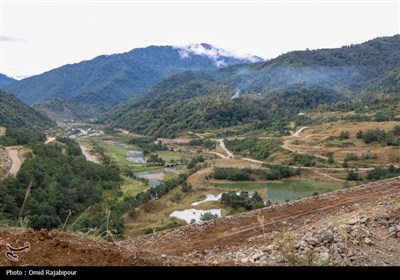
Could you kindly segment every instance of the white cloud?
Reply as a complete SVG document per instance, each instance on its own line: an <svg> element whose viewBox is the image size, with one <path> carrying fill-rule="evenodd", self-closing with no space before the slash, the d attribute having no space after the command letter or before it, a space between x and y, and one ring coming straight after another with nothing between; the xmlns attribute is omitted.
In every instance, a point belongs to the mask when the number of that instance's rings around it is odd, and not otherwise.
<svg viewBox="0 0 400 280"><path fill-rule="evenodd" d="M230 57L238 59L245 60L251 62L255 62L260 61L260 58L247 54L231 51L229 51L219 48L203 43L201 44L198 43L194 44L189 44L185 46L178 46L174 48L179 49L179 54L182 59L186 59L190 58L190 55L198 55L205 56L213 60L214 64L218 67L222 67L222 66L226 65L224 58L228 58Z"/></svg>

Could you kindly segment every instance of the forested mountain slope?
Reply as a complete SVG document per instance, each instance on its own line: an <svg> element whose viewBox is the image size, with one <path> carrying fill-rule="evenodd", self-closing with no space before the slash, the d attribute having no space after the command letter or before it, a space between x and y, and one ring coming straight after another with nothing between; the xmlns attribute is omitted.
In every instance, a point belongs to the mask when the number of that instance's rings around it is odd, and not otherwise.
<svg viewBox="0 0 400 280"><path fill-rule="evenodd" d="M251 64L234 65L226 68L211 71L191 72L179 74L165 80L106 115L103 119L105 123L137 132L170 137L183 131L219 128L247 124L253 129L270 126L279 121L289 120L303 110L311 109L321 104L328 104L340 101L350 100L367 92L398 92L400 61L400 35L379 38L357 45L345 46L340 48L289 52L270 61Z"/></svg>
<svg viewBox="0 0 400 280"><path fill-rule="evenodd" d="M37 104L52 99L58 99L92 105L101 108L110 108L148 89L165 78L175 74L190 70L216 69L220 67L238 63L257 61L262 59L253 56L245 57L239 57L231 56L222 50L206 44L196 44L197 48L191 47L153 46L135 49L125 53L112 55L103 55L90 60L61 67L17 82L7 87L7 91L14 94L28 104Z"/></svg>

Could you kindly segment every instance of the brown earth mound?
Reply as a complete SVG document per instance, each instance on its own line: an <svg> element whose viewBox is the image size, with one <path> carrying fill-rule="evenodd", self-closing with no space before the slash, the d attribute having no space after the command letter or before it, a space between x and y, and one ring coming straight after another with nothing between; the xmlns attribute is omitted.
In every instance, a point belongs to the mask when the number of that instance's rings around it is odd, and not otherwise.
<svg viewBox="0 0 400 280"><path fill-rule="evenodd" d="M143 265L157 265L157 261L151 262L152 258L148 256L144 258L127 251L122 248L110 243L103 241L95 241L90 238L53 231L49 232L44 229L36 232L29 230L19 234L14 234L10 229L0 230L0 266L24 266L28 265L39 266L120 266ZM15 254L18 256L18 261L9 260L5 255L7 251L7 244L15 248L22 248L29 241L30 247L29 252L20 252Z"/></svg>
<svg viewBox="0 0 400 280"><path fill-rule="evenodd" d="M42 230L38 232L30 230L17 234L8 229L0 230L0 266L39 265L70 266L126 266L203 265L400 265L400 177L398 177L348 189L257 210L225 218L220 218L204 223L186 226L115 243L108 243L102 240L96 241L87 237L55 231ZM12 261L6 258L7 245L22 248L29 241L30 252L18 252L19 261Z"/></svg>

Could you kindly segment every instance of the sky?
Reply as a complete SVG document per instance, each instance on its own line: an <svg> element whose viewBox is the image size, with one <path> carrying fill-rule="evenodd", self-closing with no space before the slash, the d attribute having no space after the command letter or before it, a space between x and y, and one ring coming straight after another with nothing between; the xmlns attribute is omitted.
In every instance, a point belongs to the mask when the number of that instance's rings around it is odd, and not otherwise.
<svg viewBox="0 0 400 280"><path fill-rule="evenodd" d="M330 48L359 43L381 36L392 36L400 33L400 0L380 1L354 0L350 1L339 0L311 1L206 1L135 1L73 0L69 1L1 0L0 35L1 53L0 72L17 79L39 74L64 65L91 59L99 55L126 52L135 48L153 45L167 45L182 46L192 43L206 43L237 53L247 53L270 59L288 51L309 49Z"/></svg>

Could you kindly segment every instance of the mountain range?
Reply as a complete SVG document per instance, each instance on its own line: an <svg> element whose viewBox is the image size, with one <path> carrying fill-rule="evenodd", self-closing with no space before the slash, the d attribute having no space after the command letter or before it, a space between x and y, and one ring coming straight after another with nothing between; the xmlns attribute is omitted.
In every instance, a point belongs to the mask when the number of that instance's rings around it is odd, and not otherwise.
<svg viewBox="0 0 400 280"><path fill-rule="evenodd" d="M92 111L109 109L148 89L162 80L172 75L186 71L205 70L210 70L234 64L260 61L261 59L254 56L238 57L227 52L207 44L193 44L185 47L161 46L153 46L135 49L126 53L110 55L103 55L87 61L66 65L39 75L30 77L8 86L5 89L30 105L35 105L50 100L55 99L67 101L66 106L77 103L84 107L90 106Z"/></svg>
<svg viewBox="0 0 400 280"><path fill-rule="evenodd" d="M340 101L349 101L379 92L399 93L400 45L400 34L392 37L377 38L358 45L345 46L340 48L299 51L290 52L268 61L249 64L238 64L215 70L187 72L175 75L162 81L147 91L133 98L128 102L114 109L103 117L103 121L109 125L147 134L172 138L183 131L225 128L240 125L247 125L249 130L266 127L292 119L301 111L314 108L321 104L328 104Z"/></svg>
<svg viewBox="0 0 400 280"><path fill-rule="evenodd" d="M0 89L2 89L7 86L15 82L16 82L16 80L5 75L0 73Z"/></svg>
<svg viewBox="0 0 400 280"><path fill-rule="evenodd" d="M332 104L340 101L349 102L354 99L367 98L378 93L398 94L400 87L400 34L390 37L381 37L356 45L344 46L340 48L297 51L288 52L266 62L255 56L240 57L207 44L193 44L185 47L155 46L133 50L127 53L98 57L92 60L65 66L52 70L43 74L12 83L5 89L54 120L75 119L88 119L97 116L100 122L108 125L155 136L172 137L187 131L200 131L240 126L248 131L272 126L276 128L285 127L289 121L294 120L299 112L315 108L321 104Z"/></svg>

